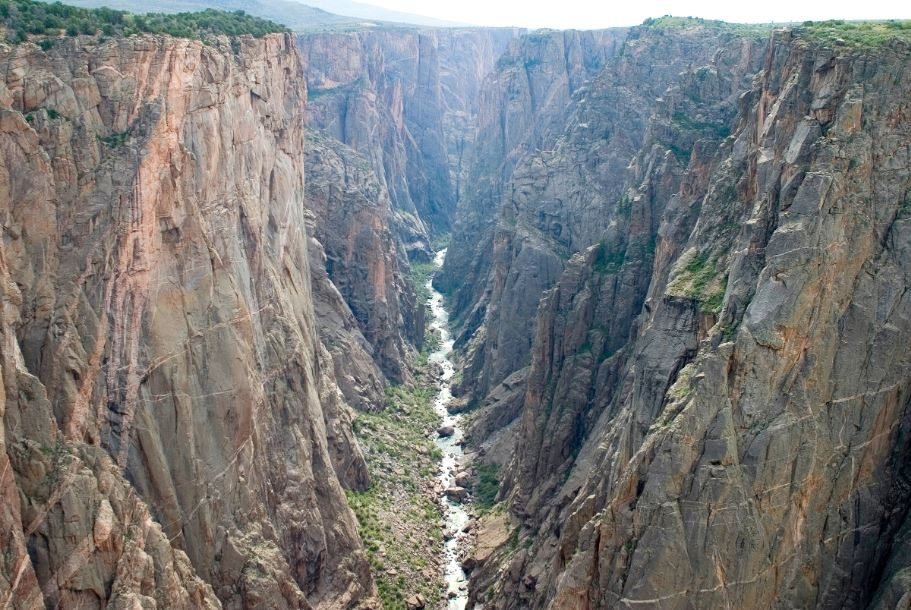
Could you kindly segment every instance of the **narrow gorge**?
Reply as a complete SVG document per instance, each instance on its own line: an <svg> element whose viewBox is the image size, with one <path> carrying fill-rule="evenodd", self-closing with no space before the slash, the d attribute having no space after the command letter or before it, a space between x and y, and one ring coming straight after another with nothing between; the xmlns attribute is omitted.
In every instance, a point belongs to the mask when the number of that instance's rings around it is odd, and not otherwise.
<svg viewBox="0 0 911 610"><path fill-rule="evenodd" d="M82 0L77 7L26 0L0 0L0 605L7 609L84 609L549 610L738 608L909 609L911 600L911 21L809 22L770 26L662 16L631 27L586 30L422 26L335 15L291 2L229 4L187 0L182 13L135 15L132 0Z"/></svg>

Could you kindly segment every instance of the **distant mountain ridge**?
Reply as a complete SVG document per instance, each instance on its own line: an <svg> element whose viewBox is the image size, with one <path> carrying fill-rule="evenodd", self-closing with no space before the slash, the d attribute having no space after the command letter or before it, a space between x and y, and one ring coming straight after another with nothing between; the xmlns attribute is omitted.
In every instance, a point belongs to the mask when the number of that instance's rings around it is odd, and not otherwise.
<svg viewBox="0 0 911 610"><path fill-rule="evenodd" d="M378 6L352 0L307 0L307 4L313 7L339 15L343 15L375 21L393 22L434 27L461 27L474 25L465 23L437 19L421 15L391 10Z"/></svg>
<svg viewBox="0 0 911 610"><path fill-rule="evenodd" d="M371 26L401 26L448 27L461 25L418 15L390 10L350 0L313 0L307 4L291 0L160 0L152 4L138 0L69 0L69 4L86 8L95 8L103 6L136 13L159 12L169 13L199 11L210 8L228 11L243 10L251 14L278 22L296 31Z"/></svg>

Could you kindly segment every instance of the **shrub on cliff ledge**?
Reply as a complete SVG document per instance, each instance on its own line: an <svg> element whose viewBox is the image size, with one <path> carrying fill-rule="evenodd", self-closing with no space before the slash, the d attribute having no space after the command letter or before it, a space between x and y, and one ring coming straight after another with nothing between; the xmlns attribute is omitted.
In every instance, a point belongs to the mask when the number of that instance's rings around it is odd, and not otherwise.
<svg viewBox="0 0 911 610"><path fill-rule="evenodd" d="M284 27L271 21L248 15L242 11L228 12L209 9L200 12L169 14L152 13L143 15L136 15L108 8L87 9L66 5L59 2L48 3L31 0L0 0L0 27L8 40L15 42L23 42L37 36L41 42L65 35L71 36L82 35L128 36L141 33L166 34L177 37L201 39L210 35L250 35L261 37L271 33L287 31Z"/></svg>
<svg viewBox="0 0 911 610"><path fill-rule="evenodd" d="M795 30L797 34L807 39L829 45L842 46L857 48L874 48L892 40L901 40L905 42L911 42L911 21L907 20L873 21L855 21L831 20L822 22L807 21Z"/></svg>

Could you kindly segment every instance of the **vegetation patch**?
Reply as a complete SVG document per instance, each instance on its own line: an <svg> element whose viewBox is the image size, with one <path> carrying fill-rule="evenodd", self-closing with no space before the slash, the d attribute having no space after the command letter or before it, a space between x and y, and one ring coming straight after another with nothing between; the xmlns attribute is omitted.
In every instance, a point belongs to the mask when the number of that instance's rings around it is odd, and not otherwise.
<svg viewBox="0 0 911 610"><path fill-rule="evenodd" d="M699 121L690 117L685 113L678 111L673 114L672 120L674 124L684 130L691 131L708 132L721 139L727 138L731 132L727 125Z"/></svg>
<svg viewBox="0 0 911 610"><path fill-rule="evenodd" d="M892 40L900 40L911 43L911 20L867 21L828 20L819 22L807 21L794 30L798 35L808 40L831 45L842 45L855 48L874 48Z"/></svg>
<svg viewBox="0 0 911 610"><path fill-rule="evenodd" d="M353 428L367 460L372 483L370 489L362 492L347 491L348 502L357 516L359 532L367 551L372 571L385 609L404 608L407 597L420 592L428 601L428 607L434 607L441 599L439 568L436 562L442 542L441 513L434 490L440 451L431 440L441 421L433 408L432 401L435 391L427 374L413 387L399 386L388 389L385 409L378 413L357 413Z"/></svg>
<svg viewBox="0 0 911 610"><path fill-rule="evenodd" d="M704 313L716 313L720 312L726 287L727 277L718 272L715 261L710 260L708 253L700 253L693 250L686 252L677 265L677 269L667 290L670 295L696 299L700 304L700 310Z"/></svg>
<svg viewBox="0 0 911 610"><path fill-rule="evenodd" d="M475 493L476 506L482 511L488 511L494 506L499 489L499 466L495 464L479 463L475 466L476 478L477 479Z"/></svg>
<svg viewBox="0 0 911 610"><path fill-rule="evenodd" d="M7 40L16 43L34 39L45 49L49 49L57 37L83 35L128 36L144 33L163 34L184 38L203 39L212 35L250 35L261 37L271 33L288 31L284 27L274 22L249 15L242 11L228 12L210 9L202 11L171 14L153 13L138 15L105 7L89 9L66 5L59 2L48 3L31 0L0 0L0 25Z"/></svg>
<svg viewBox="0 0 911 610"><path fill-rule="evenodd" d="M728 32L742 36L763 37L768 35L773 28L774 24L748 24L732 23L695 17L683 17L666 15L661 17L646 19L641 25L646 28L673 29L688 29L697 28Z"/></svg>
<svg viewBox="0 0 911 610"><path fill-rule="evenodd" d="M719 289L717 289L706 295L700 300L700 311L704 313L711 313L716 314L720 312L723 304L724 292L726 286L723 286Z"/></svg>
<svg viewBox="0 0 911 610"><path fill-rule="evenodd" d="M684 165L688 164L691 157L691 150L682 147L674 143L662 142L663 145L668 148L679 162Z"/></svg>
<svg viewBox="0 0 911 610"><path fill-rule="evenodd" d="M436 236L432 238L431 243L431 248L433 252L437 252L444 248L448 247L451 240L451 234L445 233Z"/></svg>
<svg viewBox="0 0 911 610"><path fill-rule="evenodd" d="M682 400L689 396L692 392L692 381L695 370L695 364L689 363L679 371L676 381L671 387L668 393L671 397L677 400Z"/></svg>
<svg viewBox="0 0 911 610"><path fill-rule="evenodd" d="M416 295L420 303L426 303L429 299L431 295L430 290L427 286L427 282L431 279L436 270L435 264L432 261L428 262L411 262L410 269L406 277L407 281Z"/></svg>
<svg viewBox="0 0 911 610"><path fill-rule="evenodd" d="M129 138L130 132L128 131L114 133L108 136L97 136L98 140L111 147L114 148L124 145Z"/></svg>
<svg viewBox="0 0 911 610"><path fill-rule="evenodd" d="M439 349L441 345L441 337L438 331L433 330L428 327L425 330L422 346L417 358L417 366L420 368L426 368L429 363L429 359L430 355Z"/></svg>
<svg viewBox="0 0 911 610"><path fill-rule="evenodd" d="M592 261L592 267L595 272L599 274L618 273L625 261L626 254L624 250L609 252L606 244L603 240L598 246Z"/></svg>

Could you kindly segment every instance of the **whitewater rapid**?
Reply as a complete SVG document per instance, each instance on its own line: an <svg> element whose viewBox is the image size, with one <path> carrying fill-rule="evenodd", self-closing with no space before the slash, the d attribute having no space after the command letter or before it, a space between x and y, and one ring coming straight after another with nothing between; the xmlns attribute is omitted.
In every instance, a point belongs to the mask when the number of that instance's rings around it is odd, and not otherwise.
<svg viewBox="0 0 911 610"><path fill-rule="evenodd" d="M455 432L451 436L435 439L442 453L438 476L441 492L439 500L444 514L444 531L448 533L442 551L449 610L464 610L468 600L467 578L460 561L460 555L467 550L470 543L468 534L462 531L470 520L470 515L462 504L448 499L444 490L454 485L455 476L463 465L464 454L460 442L463 436L462 418L460 414L452 415L446 409L452 399L451 382L454 372L454 366L451 358L454 344L449 328L449 314L445 308L442 294L433 288L432 281L428 280L427 287L430 292L429 304L432 316L430 327L440 338L440 347L429 356L429 360L441 367L442 373L439 379L439 390L434 402L434 407L442 419L442 426L452 426ZM434 263L437 268L441 266L447 250L443 249L435 254Z"/></svg>

